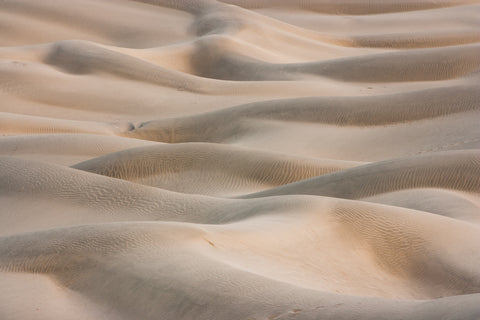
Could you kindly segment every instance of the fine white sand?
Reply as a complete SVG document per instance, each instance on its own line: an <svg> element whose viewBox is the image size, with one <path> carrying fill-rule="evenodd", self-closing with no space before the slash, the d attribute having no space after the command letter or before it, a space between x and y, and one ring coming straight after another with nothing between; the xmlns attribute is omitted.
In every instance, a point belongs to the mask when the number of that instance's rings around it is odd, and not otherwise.
<svg viewBox="0 0 480 320"><path fill-rule="evenodd" d="M333 319L480 319L480 0L308 0L141 0L0 0L0 288L0 319L226 320Z"/></svg>

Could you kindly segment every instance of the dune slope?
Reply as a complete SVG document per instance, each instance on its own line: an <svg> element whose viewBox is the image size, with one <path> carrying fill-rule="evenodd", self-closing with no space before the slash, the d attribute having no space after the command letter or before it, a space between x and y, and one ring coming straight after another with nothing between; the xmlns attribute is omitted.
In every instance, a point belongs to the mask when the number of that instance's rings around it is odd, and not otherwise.
<svg viewBox="0 0 480 320"><path fill-rule="evenodd" d="M320 0L302 1L280 0L0 0L0 288L0 319L216 320L423 319L480 319L480 0Z"/></svg>

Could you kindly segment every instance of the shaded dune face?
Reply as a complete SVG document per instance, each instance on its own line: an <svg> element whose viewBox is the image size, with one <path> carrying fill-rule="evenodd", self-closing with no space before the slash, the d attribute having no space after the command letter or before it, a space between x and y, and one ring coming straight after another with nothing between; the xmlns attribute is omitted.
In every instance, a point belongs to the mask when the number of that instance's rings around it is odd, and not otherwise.
<svg viewBox="0 0 480 320"><path fill-rule="evenodd" d="M0 0L0 287L0 319L240 319L480 319L480 165L480 2L475 0L450 1L376 0L343 1L231 0L54 1Z"/></svg>
<svg viewBox="0 0 480 320"><path fill-rule="evenodd" d="M297 157L278 153L271 153L235 147L229 147L219 144L195 143L186 143L182 144L168 144L130 149L88 160L71 167L103 175L149 185L178 192L221 196L231 193L244 193L250 190L269 188L328 173L361 164L357 162Z"/></svg>

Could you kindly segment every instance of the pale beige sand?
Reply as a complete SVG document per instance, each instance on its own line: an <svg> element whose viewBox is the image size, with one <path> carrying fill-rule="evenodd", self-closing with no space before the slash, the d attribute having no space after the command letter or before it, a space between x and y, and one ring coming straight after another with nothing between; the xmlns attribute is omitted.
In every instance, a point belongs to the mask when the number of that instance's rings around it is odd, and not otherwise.
<svg viewBox="0 0 480 320"><path fill-rule="evenodd" d="M480 0L318 0L304 1L282 0L68 0L0 0L0 288L0 319L163 319L248 320L258 319L480 319Z"/></svg>
<svg viewBox="0 0 480 320"><path fill-rule="evenodd" d="M178 192L222 196L247 193L250 191L266 189L356 166L362 164L358 162L295 157L287 154L273 153L236 147L230 147L220 144L198 143L184 143L180 144L167 144L129 149L110 154L74 165L73 168L153 186Z"/></svg>

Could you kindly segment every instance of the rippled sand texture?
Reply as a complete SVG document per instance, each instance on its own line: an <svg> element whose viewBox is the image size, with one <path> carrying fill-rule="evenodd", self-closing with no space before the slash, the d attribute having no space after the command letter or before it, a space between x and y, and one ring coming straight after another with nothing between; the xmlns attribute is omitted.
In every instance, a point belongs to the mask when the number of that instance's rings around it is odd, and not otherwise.
<svg viewBox="0 0 480 320"><path fill-rule="evenodd" d="M480 1L386 0L211 0L0 0L0 320L84 319L144 320L417 319L480 319Z"/></svg>

